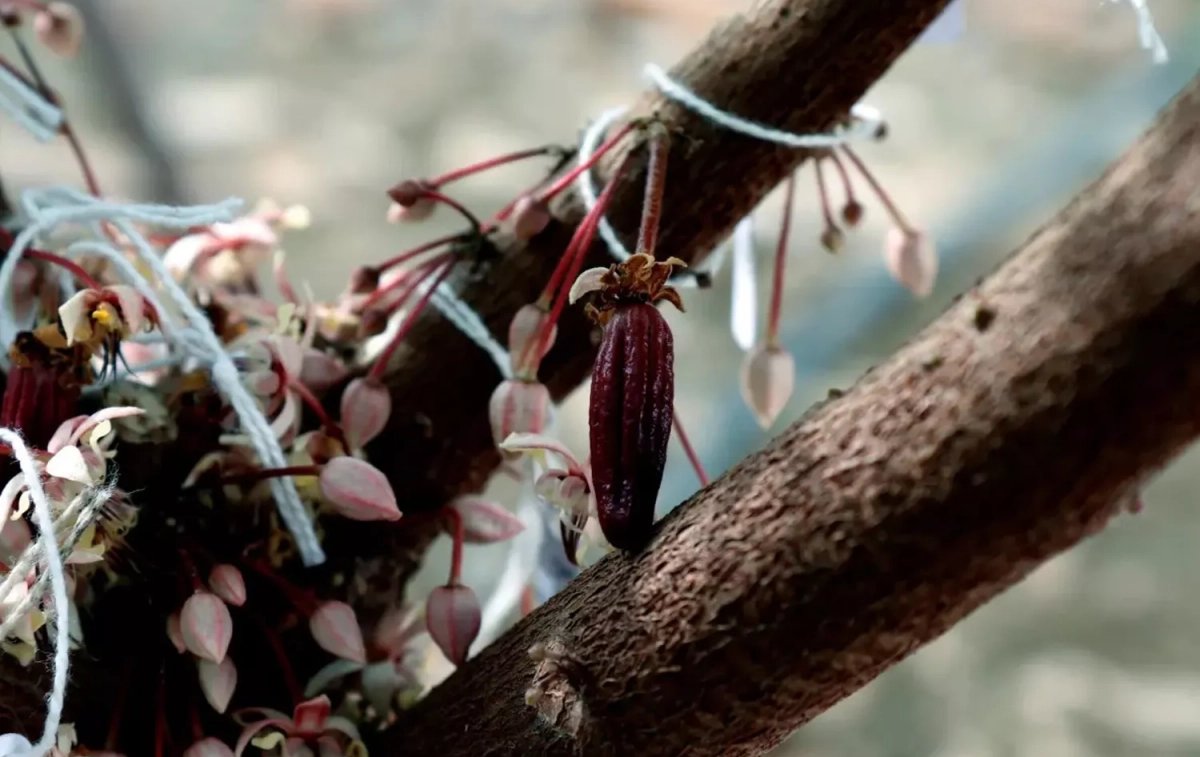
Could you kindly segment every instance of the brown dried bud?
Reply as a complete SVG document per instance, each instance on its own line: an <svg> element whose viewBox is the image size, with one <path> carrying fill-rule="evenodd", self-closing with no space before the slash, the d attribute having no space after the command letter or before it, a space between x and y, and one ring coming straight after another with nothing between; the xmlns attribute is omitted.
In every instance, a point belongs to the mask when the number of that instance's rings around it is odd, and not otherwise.
<svg viewBox="0 0 1200 757"><path fill-rule="evenodd" d="M672 332L662 315L648 302L620 302L607 311L605 331L592 373L589 416L592 480L599 523L607 540L618 549L633 550L640 548L651 536L656 500L662 479L673 416L674 385Z"/></svg>
<svg viewBox="0 0 1200 757"><path fill-rule="evenodd" d="M846 224L851 228L855 227L862 221L865 211L861 203L856 200L849 200L843 208L841 215Z"/></svg>
<svg viewBox="0 0 1200 757"><path fill-rule="evenodd" d="M422 181L406 180L399 183L387 191L394 204L388 210L387 218L389 222L408 222L424 220L432 214L436 206L436 202L427 195L428 185Z"/></svg>
<svg viewBox="0 0 1200 757"><path fill-rule="evenodd" d="M351 294L370 294L378 289L380 278L380 271L374 267L368 266L358 266L351 272L348 289Z"/></svg>

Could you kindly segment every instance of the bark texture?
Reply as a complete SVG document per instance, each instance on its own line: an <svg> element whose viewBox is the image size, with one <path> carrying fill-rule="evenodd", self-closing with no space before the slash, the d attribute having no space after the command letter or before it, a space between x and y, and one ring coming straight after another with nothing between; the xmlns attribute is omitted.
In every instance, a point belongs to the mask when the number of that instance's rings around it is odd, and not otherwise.
<svg viewBox="0 0 1200 757"><path fill-rule="evenodd" d="M434 691L391 736L389 753L432 755L757 755L945 630L1048 558L1104 526L1136 488L1200 434L1200 79L1185 90L1130 152L982 284L964 295L946 314L847 393L832 398L666 518L644 553L608 556Z"/></svg>
<svg viewBox="0 0 1200 757"><path fill-rule="evenodd" d="M850 0L766 0L718 28L670 73L709 101L743 117L799 133L823 132L840 120L946 6L950 0L891 0L881 4ZM457 494L480 490L501 461L490 435L486 411L488 400L501 379L491 360L437 313L430 312L419 322L395 358L388 377L394 407L388 429L367 449L373 462L389 474L406 514L438 508ZM670 157L659 250L693 264L702 260L763 197L807 157L807 153L744 137L711 123L651 92L630 113L630 117L656 112L677 132ZM495 336L505 344L511 318L521 306L536 300L583 213L577 198L569 192L554 205L555 222L532 241L522 245L503 233L495 239L498 258L478 276L459 276L461 297L479 313ZM429 535L344 522L328 533L330 560L326 575L358 574L349 587L368 587L352 598L370 621L372 608L388 607L400 596L414 561L394 561L395 554L420 555ZM576 307L565 311L556 344L543 362L541 378L559 400L588 377L597 346L593 329ZM609 217L630 248L635 244L644 182L644 159L635 163L615 197ZM598 243L591 251L587 266L607 265L611 258Z"/></svg>

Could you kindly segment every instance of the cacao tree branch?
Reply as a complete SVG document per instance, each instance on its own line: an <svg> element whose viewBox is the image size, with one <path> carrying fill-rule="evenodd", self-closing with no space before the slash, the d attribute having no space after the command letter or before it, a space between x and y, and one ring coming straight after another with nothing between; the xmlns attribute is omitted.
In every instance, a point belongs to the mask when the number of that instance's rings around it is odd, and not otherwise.
<svg viewBox="0 0 1200 757"><path fill-rule="evenodd" d="M723 25L672 70L672 75L705 99L745 118L800 133L823 132L839 121L947 5L949 0L898 0L871 4L848 0L767 0ZM436 509L457 494L481 489L500 461L488 427L486 404L501 379L490 359L435 312L424 315L395 357L387 378L394 406L389 426L367 450L372 460L389 475L407 513ZM744 137L711 123L651 92L630 112L629 117L656 113L676 131L669 162L659 250L693 264L702 260L763 197L807 157L807 153ZM570 192L554 205L555 223L524 245L503 234L496 239L497 259L478 276L462 275L457 282L463 300L476 310L503 343L514 312L538 297L583 213L577 198ZM370 579L343 585L371 587L351 597L368 624L374 611L395 603L416 560L394 560L395 554L420 555L431 533L402 528L388 529L340 522L326 534L329 577L355 571ZM568 309L561 322L557 342L542 364L541 377L558 400L587 378L595 352L592 327L577 309ZM643 160L628 172L608 215L631 249L635 243L645 177ZM599 243L589 252L588 267L613 262ZM612 166L621 156L615 153L604 165Z"/></svg>
<svg viewBox="0 0 1200 757"><path fill-rule="evenodd" d="M1104 175L991 276L848 393L832 398L671 514L642 555L609 555L432 692L390 737L391 754L482 755L753 755L763 753L796 728L945 630L1050 557L1104 526L1144 481L1200 435L1200 161L1200 83L1197 78L1160 116L1154 127Z"/></svg>

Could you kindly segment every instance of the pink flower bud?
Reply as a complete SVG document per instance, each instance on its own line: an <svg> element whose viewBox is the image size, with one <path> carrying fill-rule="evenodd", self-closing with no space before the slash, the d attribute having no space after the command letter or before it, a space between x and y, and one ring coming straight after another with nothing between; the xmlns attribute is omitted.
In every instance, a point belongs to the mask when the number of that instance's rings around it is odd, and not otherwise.
<svg viewBox="0 0 1200 757"><path fill-rule="evenodd" d="M208 581L208 585L211 591L231 606L242 606L246 600L246 589L243 577L238 568L229 564L218 564L213 568Z"/></svg>
<svg viewBox="0 0 1200 757"><path fill-rule="evenodd" d="M501 383L494 392L489 402L489 418L494 440L498 446L513 433L539 434L544 428L548 417L550 402L549 390L540 382L510 379ZM509 453L505 454L509 457L516 456Z"/></svg>
<svg viewBox="0 0 1200 757"><path fill-rule="evenodd" d="M513 234L516 239L523 242L530 240L545 229L549 224L552 218L549 208L545 202L536 199L529 195L522 195L513 206Z"/></svg>
<svg viewBox="0 0 1200 757"><path fill-rule="evenodd" d="M236 687L238 675L236 667L231 658L227 657L218 663L203 659L197 659L198 675L200 687L207 701L219 714L224 714Z"/></svg>
<svg viewBox="0 0 1200 757"><path fill-rule="evenodd" d="M363 521L394 521L402 517L394 493L384 474L365 461L349 456L340 456L332 459L322 467L319 479L320 490L324 499L339 514L352 520Z"/></svg>
<svg viewBox="0 0 1200 757"><path fill-rule="evenodd" d="M299 379L302 384L316 392L325 392L344 379L348 372L342 361L330 355L315 349L307 348L304 353Z"/></svg>
<svg viewBox="0 0 1200 757"><path fill-rule="evenodd" d="M213 737L205 737L194 743L184 752L184 757L234 757L234 752L225 744L219 740Z"/></svg>
<svg viewBox="0 0 1200 757"><path fill-rule="evenodd" d="M360 377L350 381L341 397L340 422L348 443L351 449L360 449L381 433L389 420L392 406L390 394L386 387L379 381L368 377Z"/></svg>
<svg viewBox="0 0 1200 757"><path fill-rule="evenodd" d="M886 266L893 277L919 298L926 298L932 291L938 270L938 261L936 251L928 235L920 230L907 231L892 227L888 232L885 240L884 255Z"/></svg>
<svg viewBox="0 0 1200 757"><path fill-rule="evenodd" d="M458 584L448 584L434 589L428 597L426 608L426 626L431 637L449 661L458 666L465 664L470 646L478 634L481 623L481 608L475 593L468 587Z"/></svg>
<svg viewBox="0 0 1200 757"><path fill-rule="evenodd" d="M204 590L197 590L185 603L180 614L180 631L186 649L198 657L219 663L225 658L232 635L232 619L225 603L216 595Z"/></svg>
<svg viewBox="0 0 1200 757"><path fill-rule="evenodd" d="M557 325L553 326L545 350L538 353L538 345L542 336L542 329L550 314L533 303L522 306L516 313L510 325L508 336L508 345L514 372L518 374L526 373L536 375L537 367L547 351L553 346L557 335ZM520 362L527 358L526 365Z"/></svg>
<svg viewBox="0 0 1200 757"><path fill-rule="evenodd" d="M176 612L169 615L167 619L166 628L167 635L172 644L180 655L188 650L182 634L180 613Z"/></svg>
<svg viewBox="0 0 1200 757"><path fill-rule="evenodd" d="M366 656L364 640L353 608L342 602L330 601L322 604L312 615L309 624L311 633L319 646L337 657L360 663L366 663Z"/></svg>
<svg viewBox="0 0 1200 757"><path fill-rule="evenodd" d="M744 356L741 372L741 388L744 400L764 430L773 424L788 402L794 390L795 378L794 359L790 353L776 346L765 344L759 344Z"/></svg>
<svg viewBox="0 0 1200 757"><path fill-rule="evenodd" d="M394 203L389 209L387 218L389 222L413 222L425 220L432 214L436 206L436 202L424 194L426 187L422 182L411 180L406 180L392 187L387 193Z"/></svg>
<svg viewBox="0 0 1200 757"><path fill-rule="evenodd" d="M479 497L465 496L456 499L449 504L456 511L463 522L464 540L469 543L484 544L499 542L513 537L524 529L524 525L517 517L501 506Z"/></svg>
<svg viewBox="0 0 1200 757"><path fill-rule="evenodd" d="M34 20L34 31L39 41L55 54L64 57L73 57L78 53L83 37L83 21L81 13L72 5L66 2L52 1L36 14Z"/></svg>

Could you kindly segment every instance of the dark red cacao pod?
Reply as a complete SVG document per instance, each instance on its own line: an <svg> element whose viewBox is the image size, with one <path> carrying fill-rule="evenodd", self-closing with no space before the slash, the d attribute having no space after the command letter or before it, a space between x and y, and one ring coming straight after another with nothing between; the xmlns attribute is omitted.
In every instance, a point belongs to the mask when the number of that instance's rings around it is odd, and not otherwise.
<svg viewBox="0 0 1200 757"><path fill-rule="evenodd" d="M674 390L673 336L667 323L655 307L646 303L624 303L616 305L605 327L592 375L589 413L591 469L599 523L607 540L616 548L631 551L641 548L651 536L657 494L661 485L672 426Z"/></svg>

